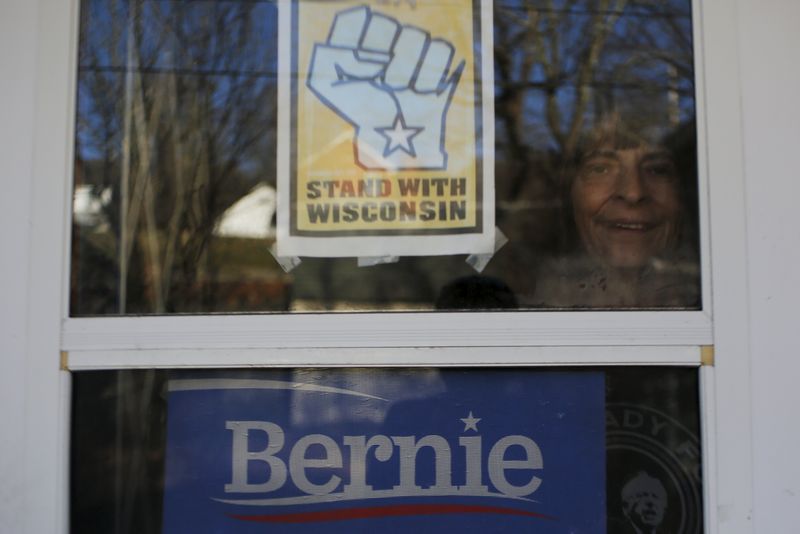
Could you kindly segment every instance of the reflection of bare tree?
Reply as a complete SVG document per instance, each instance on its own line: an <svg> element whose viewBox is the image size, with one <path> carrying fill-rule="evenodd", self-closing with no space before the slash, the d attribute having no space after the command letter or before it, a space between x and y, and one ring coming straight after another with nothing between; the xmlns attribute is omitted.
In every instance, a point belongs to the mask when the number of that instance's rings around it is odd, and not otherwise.
<svg viewBox="0 0 800 534"><path fill-rule="evenodd" d="M274 85L267 58L271 43L262 7L253 3L202 3L137 1L126 4L110 2L106 12L99 2L83 14L79 108L78 156L95 163L102 158L101 188L111 188L113 201L108 205L108 220L113 222L119 277L119 313L130 311L127 303L142 300L143 311L160 312L203 308L202 280L207 277L208 249L215 223L223 211L264 177L265 168L272 172L272 162L261 153L273 135ZM144 295L128 295L128 278L133 269L144 282Z"/></svg>
<svg viewBox="0 0 800 534"><path fill-rule="evenodd" d="M552 177L553 165L547 150L559 154L572 153L582 132L601 114L630 106L632 93L646 94L637 109L628 111L641 114L643 120L653 120L654 111L664 108L652 99L662 96L666 105L672 91L674 114L674 96L680 88L691 97L693 74L690 2L683 0L664 2L649 0L509 0L495 3L495 43L499 156L515 163L505 192L511 200L518 197L528 181L531 166L544 166L544 172ZM532 161L538 151L539 161Z"/></svg>

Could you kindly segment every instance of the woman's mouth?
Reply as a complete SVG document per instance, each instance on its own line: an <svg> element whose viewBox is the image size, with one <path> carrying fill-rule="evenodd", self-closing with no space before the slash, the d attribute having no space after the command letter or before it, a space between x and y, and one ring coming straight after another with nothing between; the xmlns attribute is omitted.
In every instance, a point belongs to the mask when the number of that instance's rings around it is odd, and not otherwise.
<svg viewBox="0 0 800 534"><path fill-rule="evenodd" d="M619 230L637 232L647 232L658 226L656 223L650 221L622 220L603 220L598 221L601 225L613 230Z"/></svg>

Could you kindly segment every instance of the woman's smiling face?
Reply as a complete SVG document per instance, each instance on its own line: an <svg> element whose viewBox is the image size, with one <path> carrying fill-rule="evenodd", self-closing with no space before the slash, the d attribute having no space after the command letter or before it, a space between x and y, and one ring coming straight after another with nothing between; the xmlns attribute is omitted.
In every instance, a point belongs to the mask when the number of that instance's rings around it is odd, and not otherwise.
<svg viewBox="0 0 800 534"><path fill-rule="evenodd" d="M677 239L681 209L681 203L675 164L667 151L653 146L618 149L601 145L583 158L572 185L571 196L577 230L587 251L610 266L622 268L634 268L643 266L651 259L673 246Z"/></svg>

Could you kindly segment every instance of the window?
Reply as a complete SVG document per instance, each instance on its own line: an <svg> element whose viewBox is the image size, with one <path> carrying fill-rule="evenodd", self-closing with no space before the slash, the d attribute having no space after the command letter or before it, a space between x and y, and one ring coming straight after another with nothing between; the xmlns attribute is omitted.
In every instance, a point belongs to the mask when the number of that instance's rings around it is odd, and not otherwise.
<svg viewBox="0 0 800 534"><path fill-rule="evenodd" d="M269 2L84 2L81 11L76 132L71 298L71 316L272 311L421 311L437 309L701 309L701 287L696 108L691 2L494 3L464 1L456 4L379 3L373 8L303 2L282 4L286 23L280 28L277 4ZM461 22L421 31L420 24L440 14L467 17ZM389 136L381 125L395 119L418 121ZM438 106L436 121L414 115ZM372 78L364 82L355 71L373 66ZM412 81L391 81L405 68ZM288 267L292 251L304 254ZM467 255L486 256L477 266ZM382 64L374 55L398 58ZM271 245L287 258L270 256Z"/></svg>
<svg viewBox="0 0 800 534"><path fill-rule="evenodd" d="M111 371L76 373L74 390L71 523L73 532L177 532L182 530L240 532L259 527L281 532L302 532L324 528L354 532L382 529L399 532L434 527L464 532L536 530L553 533L578 528L591 532L620 532L649 526L679 532L700 532L703 514L697 370L683 367L631 367L625 368L485 369L375 368L208 371Z"/></svg>
<svg viewBox="0 0 800 534"><path fill-rule="evenodd" d="M696 184L698 211L684 220L693 230L682 231L682 262L671 264L679 280L694 280L696 290L677 299L655 303L629 297L621 302L598 302L581 297L538 301L537 288L523 288L523 283L536 283L542 266L558 265L562 249L558 240L569 235L559 224L546 225L553 234L533 236L527 229L539 216L563 221L556 212L565 207L555 182L548 187L539 165L552 156L567 168L568 158L546 143L534 144L522 171L501 172L495 168L496 223L510 241L492 257L475 286L466 285L469 298L482 295L488 278L504 280L500 298L487 307L495 312L374 314L241 314L254 311L400 311L436 310L438 297L452 280L475 275L462 257L400 257L399 262L360 267L355 259L303 259L303 263L287 274L262 246L253 252L258 258L242 257L234 242L248 237L230 237L217 224L221 217L262 180L255 163L231 164L236 170L235 180L259 177L243 192L224 191L236 198L205 196L193 221L203 226L207 242L199 257L183 246L194 238L183 226L170 235L169 215L181 211L174 208L177 197L157 181L177 170L174 116L170 115L169 87L191 84L178 76L182 59L161 58L147 67L140 56L132 64L128 44L131 40L148 51L142 38L155 28L147 24L135 40L125 29L144 20L144 13L161 13L158 22L170 19L164 14L194 9L214 11L245 9L234 3L148 2L117 6L124 16L99 16L99 24L113 34L114 24L121 29L125 43L120 40L110 49L125 55L121 63L85 63L80 53L76 103L74 218L73 219L70 311L64 318L61 347L66 352L66 366L75 373L75 410L93 397L79 398L93 370L137 367L473 366L471 373L481 373L484 366L558 364L572 370L575 364L667 364L663 376L682 374L682 367L696 380L701 361L699 345L712 344L708 248L702 228L705 227L705 179ZM95 84L104 78L95 72L102 66L108 67L106 82L130 89L130 104L120 95L110 103L119 132L109 137L108 156L86 146L84 107L93 105L82 95L84 81L94 76ZM138 198L152 197L153 203L140 201L141 214L120 217L121 194L114 191L126 173L131 187L142 167L160 167L171 172L138 175L148 177L139 183ZM504 126L496 126L495 164L516 165ZM694 91L679 83L670 90L693 96L678 102L678 123L690 122L694 116ZM523 253L534 257L502 260L520 236L530 243ZM577 176L599 171L587 155L574 159ZM705 174L704 117L699 115L699 175ZM525 181L518 188L535 188L513 196L513 175L542 177L543 182ZM474 306L458 299L439 305L440 310L464 310ZM622 221L620 231L644 231L648 224L642 221ZM505 311L503 295L511 293L518 307L531 313ZM124 240L120 221L140 217ZM274 5L248 2L246 9L274 11ZM256 206L275 193L265 190L249 200ZM127 108L130 143L121 143ZM109 172L100 172L94 159L108 158ZM242 121L260 119L270 106L254 115L242 112ZM130 257L117 254L123 241L130 247ZM579 308L581 313L550 312L551 309ZM245 87L241 70L230 76ZM644 25L651 13L635 13ZM231 26L247 23L242 18L231 18ZM671 156L666 168L682 166ZM200 187L193 194L207 194L212 187ZM493 297L499 293L491 282L487 288ZM156 98L147 91L162 91L165 98ZM181 248L169 247L169 238L181 243ZM257 63L261 56L252 53L246 59ZM418 282L433 276L428 288ZM259 35L269 35L269 29L258 27ZM657 165L656 174L663 174L666 165ZM87 7L83 6L81 20L87 20ZM694 206L682 196L682 207ZM297 290L307 284L310 288L305 294ZM464 288L452 288L456 298ZM236 315L215 315L217 312L236 312ZM501 84L501 76L495 71L495 82ZM573 214L574 231L580 223ZM268 151L258 153L262 158L270 157ZM560 298L570 291L555 291ZM615 16L611 8L603 16Z"/></svg>

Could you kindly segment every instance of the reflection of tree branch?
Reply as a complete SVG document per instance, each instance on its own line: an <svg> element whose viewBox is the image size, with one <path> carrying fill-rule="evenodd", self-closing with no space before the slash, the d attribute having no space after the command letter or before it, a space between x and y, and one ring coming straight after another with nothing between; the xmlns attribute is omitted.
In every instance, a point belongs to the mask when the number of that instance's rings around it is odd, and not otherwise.
<svg viewBox="0 0 800 534"><path fill-rule="evenodd" d="M76 158L81 160L89 184L111 188L111 201L103 206L113 230L103 245L116 248L119 284L118 289L119 314L134 309L159 312L198 307L188 301L208 290L204 263L217 218L258 181L273 179L269 142L274 106L275 67L265 62L270 56L270 39L264 39L264 29L275 30L253 11L264 6L248 3L126 2L113 1L88 5L82 12ZM128 297L128 271L131 283L143 288Z"/></svg>
<svg viewBox="0 0 800 534"><path fill-rule="evenodd" d="M543 66L546 74L547 80L551 82L547 92L546 115L547 123L554 138L559 145L563 146L566 141L562 125L562 120L557 97L557 85L552 83L560 77L563 66L561 60L560 50L561 46L560 41L561 34L559 30L560 23L558 15L553 10L553 1L549 0L548 7L550 10L547 20L547 27L546 31L549 41L549 61L544 62Z"/></svg>
<svg viewBox="0 0 800 534"><path fill-rule="evenodd" d="M184 170L184 143L181 128L181 123L178 111L177 94L178 90L176 77L173 73L167 80L166 99L169 107L168 116L172 125L170 132L172 137L174 168L175 204L170 215L165 237L164 254L164 261L161 268L164 292L164 300L168 302L175 256L178 248L178 240L180 229L180 223L183 217L185 208L186 182Z"/></svg>
<svg viewBox="0 0 800 534"><path fill-rule="evenodd" d="M129 215L130 199L129 195L130 187L130 172L132 167L131 148L132 112L133 72L127 72L125 78L125 90L123 127L121 172L119 226L118 259L120 277L118 295L118 306L120 314L125 314L127 305L128 268L130 256L129 243L130 239L128 219ZM132 30L132 14L128 17L127 46L127 59L126 64L132 65L134 61L134 34Z"/></svg>
<svg viewBox="0 0 800 534"><path fill-rule="evenodd" d="M678 23L677 19L673 18L669 18L665 21L671 31L671 35L677 42L683 54L691 58L693 51L693 44L691 31L685 31Z"/></svg>
<svg viewBox="0 0 800 534"><path fill-rule="evenodd" d="M513 173L509 192L510 198L515 198L519 195L527 177L528 148L525 143L523 131L525 124L523 120L526 95L524 81L530 80L534 65L542 62L543 57L542 42L538 32L539 12L531 6L526 11L522 31L517 34L507 46L496 48L498 69L503 81L503 91L495 110L504 124L510 149L517 164L517 171ZM512 59L507 52L521 49L524 53L518 72L512 74ZM515 78L524 82L516 84L510 81Z"/></svg>
<svg viewBox="0 0 800 534"><path fill-rule="evenodd" d="M677 11L673 2L669 8L662 2L656 2L654 3L637 3L637 7L641 9L646 20L650 20L657 19L661 28L668 31L671 38L672 49L678 48L681 50L681 54L690 57L693 51L693 45L691 29L691 23L685 21L691 21L691 4L686 2L690 9L685 12ZM681 26L682 20L686 27Z"/></svg>
<svg viewBox="0 0 800 534"><path fill-rule="evenodd" d="M583 126L584 114L591 97L591 82L601 52L605 44L608 33L615 24L623 10L627 0L615 0L614 8L610 10L611 0L599 0L599 12L608 12L608 15L598 14L594 15L591 25L591 41L585 57L578 70L576 86L577 85L578 95L574 104L573 114L569 130L562 147L567 154L571 154L576 147Z"/></svg>
<svg viewBox="0 0 800 534"><path fill-rule="evenodd" d="M610 107L618 106L615 95L618 90L656 93L685 94L693 79L690 14L670 3L629 0L565 1L539 0L518 5L499 5L496 21L497 31L498 109L508 107L508 114L498 111L498 118L505 124L512 154L530 142L524 135L528 131L526 102L533 102L531 90L542 91L543 121L553 142L563 150L573 149L588 117L602 112L603 102L592 98L602 89ZM666 71L656 78L647 73L658 63L673 66L680 82L675 83L674 74L665 79ZM523 68L525 55L535 57L535 64L542 70L531 80ZM529 24L535 12L539 26ZM574 87L574 93L565 92ZM625 17L624 26L619 23Z"/></svg>
<svg viewBox="0 0 800 534"><path fill-rule="evenodd" d="M157 227L155 215L155 198L152 187L155 171L150 146L151 133L148 125L156 129L163 99L155 98L149 114L149 120L145 116L144 88L142 82L142 77L137 73L134 77L133 103L131 103L133 116L133 129L136 133L136 143L139 159L133 185L134 194L129 215L126 219L126 224L129 235L133 235L137 228L140 212L144 207L145 215L146 241L150 266L149 271L154 286L153 291L155 299L156 311L164 312L160 271L160 263L157 239ZM124 261L128 264L134 241L130 240L125 251Z"/></svg>

